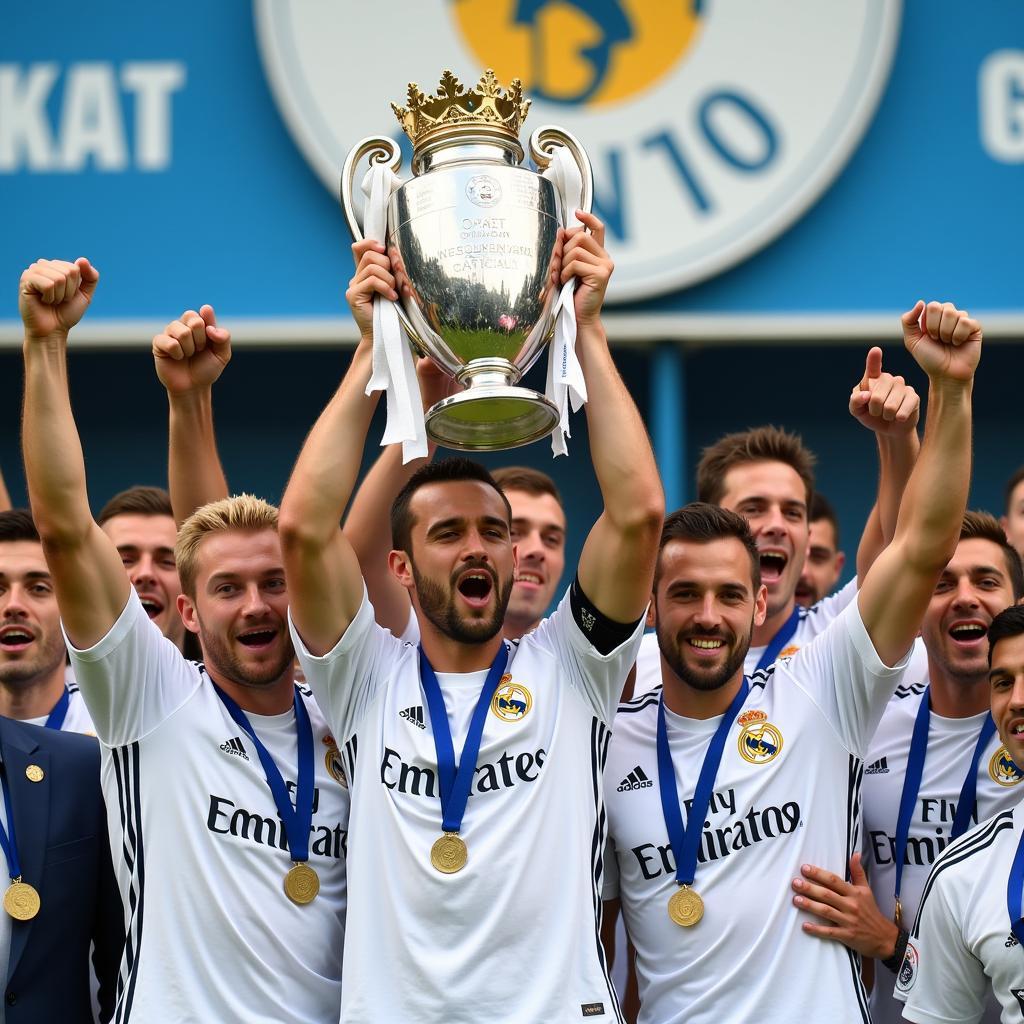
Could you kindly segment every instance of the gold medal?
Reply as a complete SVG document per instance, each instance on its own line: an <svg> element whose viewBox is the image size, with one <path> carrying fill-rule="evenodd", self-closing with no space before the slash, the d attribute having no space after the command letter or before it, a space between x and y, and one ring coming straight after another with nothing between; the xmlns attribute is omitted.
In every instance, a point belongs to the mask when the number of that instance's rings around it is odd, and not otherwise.
<svg viewBox="0 0 1024 1024"><path fill-rule="evenodd" d="M902 908L900 899L896 897L894 912L894 922L898 928L902 929Z"/></svg>
<svg viewBox="0 0 1024 1024"><path fill-rule="evenodd" d="M468 859L468 851L465 843L456 832L447 832L433 844L430 855L431 863L437 871L447 874L459 872L466 864Z"/></svg>
<svg viewBox="0 0 1024 1024"><path fill-rule="evenodd" d="M704 912L703 898L687 885L681 885L668 902L668 911L670 919L679 926L686 927L691 927L697 924L702 919Z"/></svg>
<svg viewBox="0 0 1024 1024"><path fill-rule="evenodd" d="M288 898L293 902L299 905L305 905L311 903L319 893L320 885L319 878L315 870L306 863L295 863L284 877L284 890Z"/></svg>
<svg viewBox="0 0 1024 1024"><path fill-rule="evenodd" d="M38 914L41 903L39 894L30 884L23 882L19 876L13 880L3 897L3 906L10 917L20 921L29 921Z"/></svg>

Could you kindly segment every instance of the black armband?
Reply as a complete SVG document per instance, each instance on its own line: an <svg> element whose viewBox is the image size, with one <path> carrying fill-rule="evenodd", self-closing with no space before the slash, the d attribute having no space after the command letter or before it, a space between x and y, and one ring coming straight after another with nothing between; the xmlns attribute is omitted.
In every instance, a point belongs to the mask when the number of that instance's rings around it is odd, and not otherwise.
<svg viewBox="0 0 1024 1024"><path fill-rule="evenodd" d="M903 961L906 948L909 938L909 933L901 927L897 938L893 955L891 957L881 961L884 966L894 974L898 973Z"/></svg>
<svg viewBox="0 0 1024 1024"><path fill-rule="evenodd" d="M608 655L633 635L640 621L639 619L632 623L624 624L610 619L595 607L583 591L577 575L570 588L569 598L573 617L583 634L600 654Z"/></svg>

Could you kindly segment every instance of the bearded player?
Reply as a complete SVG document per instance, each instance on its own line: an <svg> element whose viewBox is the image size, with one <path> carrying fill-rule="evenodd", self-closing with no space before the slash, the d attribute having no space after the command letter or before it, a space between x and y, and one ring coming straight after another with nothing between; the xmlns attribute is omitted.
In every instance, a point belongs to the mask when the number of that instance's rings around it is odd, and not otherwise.
<svg viewBox="0 0 1024 1024"><path fill-rule="evenodd" d="M358 268L347 295L362 336L345 379L306 441L283 501L281 523L296 648L307 679L328 714L345 756L353 793L349 870L351 878L342 1021L568 1022L591 1016L620 1019L598 939L603 818L600 775L616 701L639 641L663 513L663 494L644 425L614 366L599 315L612 266L603 246L604 228L596 216L576 214L588 230L569 231L561 260L561 283L576 277L577 348L587 384L589 446L605 505L585 544L575 579L555 613L516 643L500 635L518 563L508 502L484 469L465 459L443 461L414 476L392 507L390 569L410 595L422 643L406 645L375 623L356 555L337 524L355 485L375 401L364 395L371 373L372 297L396 298L395 279L383 247L369 240L354 247Z"/></svg>
<svg viewBox="0 0 1024 1024"><path fill-rule="evenodd" d="M825 1020L848 1024L870 1020L857 957L839 944L820 942L802 930L803 917L787 896L794 865L812 862L843 872L858 843L860 778L869 741L906 665L911 646L936 582L955 549L969 486L971 391L981 346L980 326L951 305L919 303L902 318L905 345L930 378L925 440L903 498L893 542L877 557L854 600L825 631L790 657L748 675L743 668L754 629L766 619L769 598L760 577L762 552L742 515L703 502L688 506L667 518L653 587L663 686L619 708L606 771L606 798L619 882L610 877L606 894L620 896L626 927L635 948L643 1024L710 1024L723 1020Z"/></svg>

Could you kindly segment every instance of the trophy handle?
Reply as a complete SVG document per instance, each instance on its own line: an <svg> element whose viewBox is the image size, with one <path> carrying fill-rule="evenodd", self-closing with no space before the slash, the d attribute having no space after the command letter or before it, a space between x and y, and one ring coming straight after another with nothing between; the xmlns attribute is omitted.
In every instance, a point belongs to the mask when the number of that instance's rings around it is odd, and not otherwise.
<svg viewBox="0 0 1024 1024"><path fill-rule="evenodd" d="M544 125L536 129L531 135L529 144L530 156L541 171L545 170L550 164L555 150L559 145L567 148L574 159L581 174L582 184L580 208L589 213L592 209L593 193L593 174L590 160L581 144L572 134L554 125Z"/></svg>
<svg viewBox="0 0 1024 1024"><path fill-rule="evenodd" d="M359 243L364 237L362 228L358 221L353 203L354 177L358 166L363 157L369 157L370 164L381 163L388 163L393 171L397 173L401 165L402 155L398 144L392 139L382 136L371 136L363 139L350 150L343 167L340 186L340 196L345 218L354 241Z"/></svg>

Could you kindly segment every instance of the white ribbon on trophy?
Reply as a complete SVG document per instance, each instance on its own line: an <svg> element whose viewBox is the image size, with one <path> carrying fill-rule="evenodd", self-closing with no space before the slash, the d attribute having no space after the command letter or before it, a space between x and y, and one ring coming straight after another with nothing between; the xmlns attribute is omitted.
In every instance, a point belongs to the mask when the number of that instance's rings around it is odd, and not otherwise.
<svg viewBox="0 0 1024 1024"><path fill-rule="evenodd" d="M403 447L403 464L428 455L424 413L413 353L400 322L395 302L376 293L373 303L372 375L364 393L368 396L383 389L386 395L386 426L380 444L384 446L401 442ZM388 204L391 195L402 183L386 164L374 164L362 179L362 190L366 198L364 214L364 237L383 242L386 238Z"/></svg>
<svg viewBox="0 0 1024 1024"><path fill-rule="evenodd" d="M554 336L550 344L545 395L558 409L560 420L551 435L553 456L567 454L566 438L570 436L569 409L576 413L588 399L583 372L575 348L577 329L574 306L575 278L571 278L562 287L555 306L556 315ZM562 226L566 228L579 227L581 222L574 216L582 201L582 178L577 164L565 146L555 148L550 164L542 175L552 181L561 207Z"/></svg>

